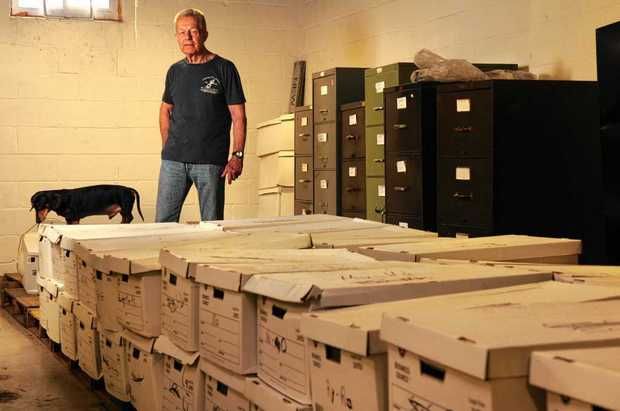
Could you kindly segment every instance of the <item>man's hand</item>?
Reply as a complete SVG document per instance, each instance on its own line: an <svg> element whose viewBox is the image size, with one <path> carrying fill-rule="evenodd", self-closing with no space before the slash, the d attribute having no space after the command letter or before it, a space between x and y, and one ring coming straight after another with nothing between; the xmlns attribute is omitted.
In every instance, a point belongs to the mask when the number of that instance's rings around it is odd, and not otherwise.
<svg viewBox="0 0 620 411"><path fill-rule="evenodd" d="M232 156L225 167L221 176L227 179L229 185L235 180L242 174L243 164L243 160L235 156Z"/></svg>

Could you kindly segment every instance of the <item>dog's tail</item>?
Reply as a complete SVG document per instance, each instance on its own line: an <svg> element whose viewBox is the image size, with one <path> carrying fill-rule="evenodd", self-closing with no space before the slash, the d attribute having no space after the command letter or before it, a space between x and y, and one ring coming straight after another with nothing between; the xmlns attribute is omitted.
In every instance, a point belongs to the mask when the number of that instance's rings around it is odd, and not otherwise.
<svg viewBox="0 0 620 411"><path fill-rule="evenodd" d="M144 221L144 218L141 210L140 203L140 196L138 191L133 188L130 187L131 191L135 194L137 207L138 212L143 221Z"/></svg>

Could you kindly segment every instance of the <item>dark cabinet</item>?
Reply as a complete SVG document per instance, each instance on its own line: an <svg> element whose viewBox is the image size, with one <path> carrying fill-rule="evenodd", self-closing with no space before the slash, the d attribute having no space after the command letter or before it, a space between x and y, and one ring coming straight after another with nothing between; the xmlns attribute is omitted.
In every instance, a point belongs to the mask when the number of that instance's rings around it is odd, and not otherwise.
<svg viewBox="0 0 620 411"><path fill-rule="evenodd" d="M313 156L313 121L312 106L305 106L303 107L299 107L295 112L295 119L294 131L295 135L294 146L296 156Z"/></svg>
<svg viewBox="0 0 620 411"><path fill-rule="evenodd" d="M365 205L366 201L365 188L366 183L365 178L365 163L363 159L353 160L343 161L342 165L341 182L341 205L343 211L355 211L360 212L365 211L366 207Z"/></svg>
<svg viewBox="0 0 620 411"><path fill-rule="evenodd" d="M338 190L339 186L336 171L315 171L314 182L314 209L316 214L329 214L336 215L340 209L339 199L339 194Z"/></svg>
<svg viewBox="0 0 620 411"><path fill-rule="evenodd" d="M295 202L294 209L294 214L297 215L308 215L313 214L313 203L311 202L300 201L296 200Z"/></svg>
<svg viewBox="0 0 620 411"><path fill-rule="evenodd" d="M313 191L314 187L313 182L314 170L311 157L303 156L305 157L295 157L295 200L312 201L313 199Z"/></svg>
<svg viewBox="0 0 620 411"><path fill-rule="evenodd" d="M338 140L339 136L336 123L321 123L315 125L314 152L314 167L318 170L323 169L336 170L339 158L338 159L340 145Z"/></svg>
<svg viewBox="0 0 620 411"><path fill-rule="evenodd" d="M342 159L357 159L365 157L365 121L364 102L356 102L341 106L341 147Z"/></svg>

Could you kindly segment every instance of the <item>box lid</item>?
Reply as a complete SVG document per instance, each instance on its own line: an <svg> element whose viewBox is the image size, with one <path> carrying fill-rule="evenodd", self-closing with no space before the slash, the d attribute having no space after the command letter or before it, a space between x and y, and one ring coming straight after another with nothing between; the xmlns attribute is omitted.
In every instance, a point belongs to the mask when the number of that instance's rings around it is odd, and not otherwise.
<svg viewBox="0 0 620 411"><path fill-rule="evenodd" d="M204 357L200 358L199 369L209 376L231 388L235 391L245 396L245 377L220 367L214 363L209 361Z"/></svg>
<svg viewBox="0 0 620 411"><path fill-rule="evenodd" d="M67 312L73 312L73 307L76 302L77 304L77 299L70 295L64 292L60 292L57 300L60 307L64 308Z"/></svg>
<svg viewBox="0 0 620 411"><path fill-rule="evenodd" d="M495 236L461 239L441 239L425 243L420 242L411 244L403 244L363 247L359 249L368 255L385 258L398 255L404 256L413 261L418 261L423 257L437 258L468 259L502 261L507 261L536 258L550 256L558 256L577 255L581 253L581 242L577 240L549 238L518 235L501 235Z"/></svg>
<svg viewBox="0 0 620 411"><path fill-rule="evenodd" d="M114 345L119 346L122 344L122 332L120 331L114 331L106 330L102 325L98 323L97 325L97 329L100 334L101 337L109 340L112 341Z"/></svg>
<svg viewBox="0 0 620 411"><path fill-rule="evenodd" d="M262 410L269 411L311 411L313 406L297 403L297 402L273 389L256 377L247 377L245 387L245 396L250 402L259 406Z"/></svg>
<svg viewBox="0 0 620 411"><path fill-rule="evenodd" d="M369 68L365 70L365 77L372 77L378 74L394 71L398 70L400 66L404 67L409 68L413 71L417 69L417 66L412 62L398 62L396 63L392 63L387 65L375 67L373 68Z"/></svg>
<svg viewBox="0 0 620 411"><path fill-rule="evenodd" d="M481 283L493 284L497 287L550 280L553 275L524 269L497 269L465 264L459 266L385 261L379 268L349 269L327 272L306 272L292 273L287 275L261 274L252 276L243 287L243 291L250 292L287 302L307 305L313 308L341 307L431 296L435 295L468 291L481 289Z"/></svg>
<svg viewBox="0 0 620 411"><path fill-rule="evenodd" d="M254 229L261 228L265 230L273 229L271 228L285 225L283 226L294 224L303 224L325 222L335 222L350 221L349 218L324 214L314 214L310 215L281 216L273 217L265 217L249 219L243 219L217 220L210 222L216 224L225 231L233 231L240 232L249 229Z"/></svg>
<svg viewBox="0 0 620 411"><path fill-rule="evenodd" d="M170 339L165 335L160 335L155 341L154 346L154 350L162 354L172 357L186 365L194 365L200 356L200 352L188 352L178 347L170 341Z"/></svg>
<svg viewBox="0 0 620 411"><path fill-rule="evenodd" d="M311 270L318 271L355 267L365 267L369 264L376 263L374 259L344 250L311 249L297 250L270 250L268 254L263 250L244 249L241 257L237 250L219 250L210 255L211 261L205 261L196 267L195 280L200 283L235 291L240 291L243 285L254 275L261 273L288 274L295 272Z"/></svg>
<svg viewBox="0 0 620 411"><path fill-rule="evenodd" d="M611 410L620 410L620 396L617 391L620 386L620 346L613 347L539 352L533 352L531 358L529 380L531 384L553 392Z"/></svg>
<svg viewBox="0 0 620 411"><path fill-rule="evenodd" d="M207 241L184 246L167 246L162 248L158 258L162 265L180 275L184 275L189 278L195 278L197 265L202 263L219 262L241 262L245 257L246 249L254 249L253 259L256 255L264 257L266 253L264 249L302 249L311 247L311 240L308 234L263 232L249 233L238 233L222 232L222 237L212 241ZM228 260L223 261L224 255Z"/></svg>
<svg viewBox="0 0 620 411"><path fill-rule="evenodd" d="M38 284L41 286L50 294L55 298L58 297L60 291L64 288L63 284L53 279L49 278L45 278L37 277L40 281L40 283L38 279Z"/></svg>
<svg viewBox="0 0 620 411"><path fill-rule="evenodd" d="M600 300L619 297L620 292L603 287L575 285L550 281L496 288L494 283L480 283L480 291L441 295L413 300L407 300L307 313L301 318L301 332L308 338L352 352L359 355L370 355L386 352L386 346L379 336L383 314L391 313L414 312L433 310L443 306L448 310L507 304L530 304L546 302L576 302Z"/></svg>
<svg viewBox="0 0 620 411"><path fill-rule="evenodd" d="M39 254L39 234L34 232L27 232L23 237L23 243L25 252L30 256L34 256Z"/></svg>
<svg viewBox="0 0 620 411"><path fill-rule="evenodd" d="M292 121L294 118L294 114L290 113L286 113L279 116L273 119L262 122L257 124L255 128L259 129L270 126L279 124L286 121Z"/></svg>
<svg viewBox="0 0 620 411"><path fill-rule="evenodd" d="M369 245L390 244L404 242L430 241L437 238L437 234L430 232L400 227L393 225L384 225L382 226L373 226L366 228L311 233L312 242L314 247L327 248L337 248Z"/></svg>
<svg viewBox="0 0 620 411"><path fill-rule="evenodd" d="M96 329L95 317L96 318L94 313L93 313L77 300L73 305L73 312L76 318L81 322L85 324L85 326L91 329Z"/></svg>
<svg viewBox="0 0 620 411"><path fill-rule="evenodd" d="M121 332L122 338L130 343L139 349L144 352L149 353L153 352L154 345L157 337L150 337L152 338L142 336L132 332L127 329L123 329Z"/></svg>
<svg viewBox="0 0 620 411"><path fill-rule="evenodd" d="M620 299L613 299L605 301L566 303L508 304L477 307L473 309L461 310L408 311L389 313L382 319L381 338L387 342L443 365L484 380L488 379L522 377L527 375L530 352L539 350L616 345L620 344L620 328L614 325L620 323Z"/></svg>

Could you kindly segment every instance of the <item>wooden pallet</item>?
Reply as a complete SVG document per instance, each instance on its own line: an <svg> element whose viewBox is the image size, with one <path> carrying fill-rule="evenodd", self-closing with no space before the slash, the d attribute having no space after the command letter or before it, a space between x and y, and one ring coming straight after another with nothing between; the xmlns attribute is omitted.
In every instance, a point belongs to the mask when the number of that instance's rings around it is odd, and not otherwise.
<svg viewBox="0 0 620 411"><path fill-rule="evenodd" d="M23 323L26 328L28 328L28 310L34 308L39 308L39 300L38 296L29 294L20 296L15 299L16 311L15 316L20 318L23 317L24 321Z"/></svg>
<svg viewBox="0 0 620 411"><path fill-rule="evenodd" d="M10 289L23 288L21 282L22 277L17 273L4 273L0 278L0 306L4 306L11 301L7 301L7 297L6 292Z"/></svg>
<svg viewBox="0 0 620 411"><path fill-rule="evenodd" d="M40 323L40 319L41 315L40 308L36 307L26 309L26 314L25 325L27 329L34 329L35 334L40 338L44 338L46 335L45 330L41 327Z"/></svg>

